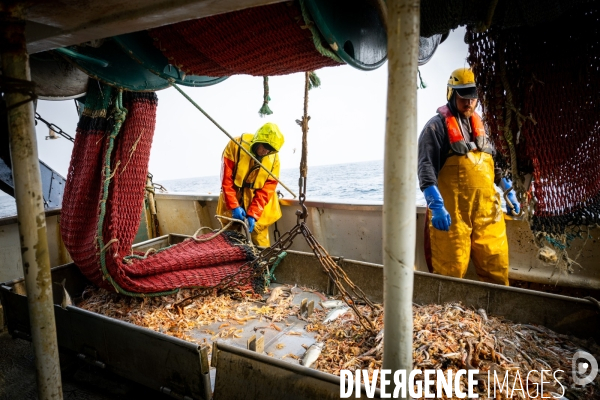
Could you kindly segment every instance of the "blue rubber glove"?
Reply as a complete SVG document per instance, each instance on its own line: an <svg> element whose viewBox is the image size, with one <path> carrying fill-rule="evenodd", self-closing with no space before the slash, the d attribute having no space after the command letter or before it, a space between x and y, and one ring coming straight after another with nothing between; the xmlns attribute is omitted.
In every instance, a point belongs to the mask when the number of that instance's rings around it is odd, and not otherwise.
<svg viewBox="0 0 600 400"><path fill-rule="evenodd" d="M514 206L514 211L515 215L519 214L521 209L520 204L517 199L516 194L512 189L506 197L510 203ZM502 178L500 185L503 191L508 190L512 188L512 182L506 178ZM509 204L507 202L507 215L513 215L512 210Z"/></svg>
<svg viewBox="0 0 600 400"><path fill-rule="evenodd" d="M451 223L451 218L444 206L443 198L442 197L437 186L434 185L427 188L423 191L428 207L431 211L432 215L432 224L436 229L444 231L448 231L450 227Z"/></svg>
<svg viewBox="0 0 600 400"><path fill-rule="evenodd" d="M245 220L246 214L245 210L242 207L238 207L232 210L232 217L235 219L242 220L243 222L244 218Z"/></svg>
<svg viewBox="0 0 600 400"><path fill-rule="evenodd" d="M249 216L247 219L248 228L249 232L252 232L255 226L256 221L253 217Z"/></svg>

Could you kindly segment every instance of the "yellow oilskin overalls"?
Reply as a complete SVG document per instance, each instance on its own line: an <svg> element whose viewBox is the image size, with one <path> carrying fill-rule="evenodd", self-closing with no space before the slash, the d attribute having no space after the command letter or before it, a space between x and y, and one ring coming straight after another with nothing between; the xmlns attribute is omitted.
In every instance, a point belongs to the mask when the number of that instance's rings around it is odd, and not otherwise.
<svg viewBox="0 0 600 400"><path fill-rule="evenodd" d="M494 186L494 163L492 155L482 151L474 150L462 155L449 156L438 174L438 188L444 201L444 205L451 217L451 224L448 232L435 229L431 222L431 214L428 210L425 238L426 256L431 272L443 275L463 278L467 270L470 257L481 280L485 282L508 285L508 244L504 216L501 206L501 199Z"/></svg>
<svg viewBox="0 0 600 400"><path fill-rule="evenodd" d="M234 208L241 206L246 210L247 215L255 218L256 222L253 232L251 233L253 242L259 246L270 246L268 227L279 219L282 215L278 199L275 190L278 183L247 154L239 149L238 145L231 140L223 152L222 175L222 187L216 211L217 215L231 216ZM283 137L274 124L265 129L266 124L255 134L245 134L234 140L250 151L253 144L258 143L266 143L279 150L283 143ZM275 153L263 157L261 163L274 175L278 178L280 170L279 154ZM273 133L275 129L277 134Z"/></svg>

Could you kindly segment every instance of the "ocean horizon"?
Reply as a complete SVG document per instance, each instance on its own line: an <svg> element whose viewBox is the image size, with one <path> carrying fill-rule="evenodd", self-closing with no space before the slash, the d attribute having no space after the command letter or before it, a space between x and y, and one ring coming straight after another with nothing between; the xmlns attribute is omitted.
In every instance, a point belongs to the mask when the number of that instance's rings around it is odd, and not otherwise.
<svg viewBox="0 0 600 400"><path fill-rule="evenodd" d="M309 166L306 187L306 201L325 201L347 203L360 203L383 204L383 160L316 166ZM189 178L155 181L155 183L163 185L169 193L220 194L220 176L205 176ZM298 195L299 168L281 169L280 179L289 189ZM16 207L15 200L10 196L0 192L0 217L16 215ZM422 206L426 204L417 182L416 193L416 204ZM281 192L284 198L290 199L294 197L279 184L277 190Z"/></svg>

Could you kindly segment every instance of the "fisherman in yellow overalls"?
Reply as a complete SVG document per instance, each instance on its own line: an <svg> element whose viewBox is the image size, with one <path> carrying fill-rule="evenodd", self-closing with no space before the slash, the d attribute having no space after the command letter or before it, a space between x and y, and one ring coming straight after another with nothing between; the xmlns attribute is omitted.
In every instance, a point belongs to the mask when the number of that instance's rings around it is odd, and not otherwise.
<svg viewBox="0 0 600 400"><path fill-rule="evenodd" d="M254 135L246 133L229 142L223 152L221 178L221 191L217 208L217 215L231 216L242 221L246 219L254 244L266 247L270 246L268 227L279 219L282 215L278 199L275 191L278 183L245 152L241 150L239 144L254 155L275 177L279 177L280 167L278 152L284 144L284 137L275 123L265 123Z"/></svg>
<svg viewBox="0 0 600 400"><path fill-rule="evenodd" d="M494 166L495 149L487 136L481 118L475 111L478 99L473 72L469 69L461 68L452 72L448 83L447 96L448 103L437 110L438 114L426 124L419 138L418 173L420 185L428 205L425 233L425 252L429 270L434 273L461 278L465 276L471 257L480 281L508 285L508 242L500 197L494 186L495 182L504 190L511 188L511 181L501 177L501 171ZM517 214L521 210L515 194L513 190L507 195Z"/></svg>

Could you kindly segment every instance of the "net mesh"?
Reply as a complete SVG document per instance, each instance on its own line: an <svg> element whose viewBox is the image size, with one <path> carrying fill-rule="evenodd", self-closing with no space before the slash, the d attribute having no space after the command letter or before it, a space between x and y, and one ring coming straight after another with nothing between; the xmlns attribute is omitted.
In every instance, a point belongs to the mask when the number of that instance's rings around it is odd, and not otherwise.
<svg viewBox="0 0 600 400"><path fill-rule="evenodd" d="M499 164L506 174L514 178L521 200L531 204L534 211L530 221L533 232L557 236L566 234L571 227L600 223L600 104L598 100L600 63L599 6L596 2L570 10L558 21L533 27L506 29L493 28L483 33L469 29L466 38L469 45L469 61L475 73L484 116L491 135L503 159ZM531 187L525 188L522 178L530 173L533 179Z"/></svg>
<svg viewBox="0 0 600 400"><path fill-rule="evenodd" d="M60 228L63 241L73 260L85 276L95 285L108 289L115 288L123 293L159 293L183 287L216 286L223 278L239 271L242 264L254 258L252 248L242 243L240 234L235 232L223 232L210 241L201 240L214 234L209 233L196 240L191 238L145 257L132 257L132 244L140 224L150 152L155 125L157 98L155 93L123 93L123 104L127 110L127 116L112 146L110 138L116 124L111 111L115 106L115 90L108 86L97 84L91 81L86 99L86 105L78 126L64 194ZM106 176L104 167L107 156L110 161L108 195L104 201L104 191ZM98 227L102 227L102 237L98 238ZM238 279L246 277L242 272Z"/></svg>
<svg viewBox="0 0 600 400"><path fill-rule="evenodd" d="M296 72L309 71L324 67L340 65L340 62L323 55L317 50L313 41L311 30L306 28L299 2L285 2L242 10L195 20L187 21L150 30L149 33L157 47L172 63L188 74L211 76L228 76L236 74L246 74L256 76L284 75Z"/></svg>

